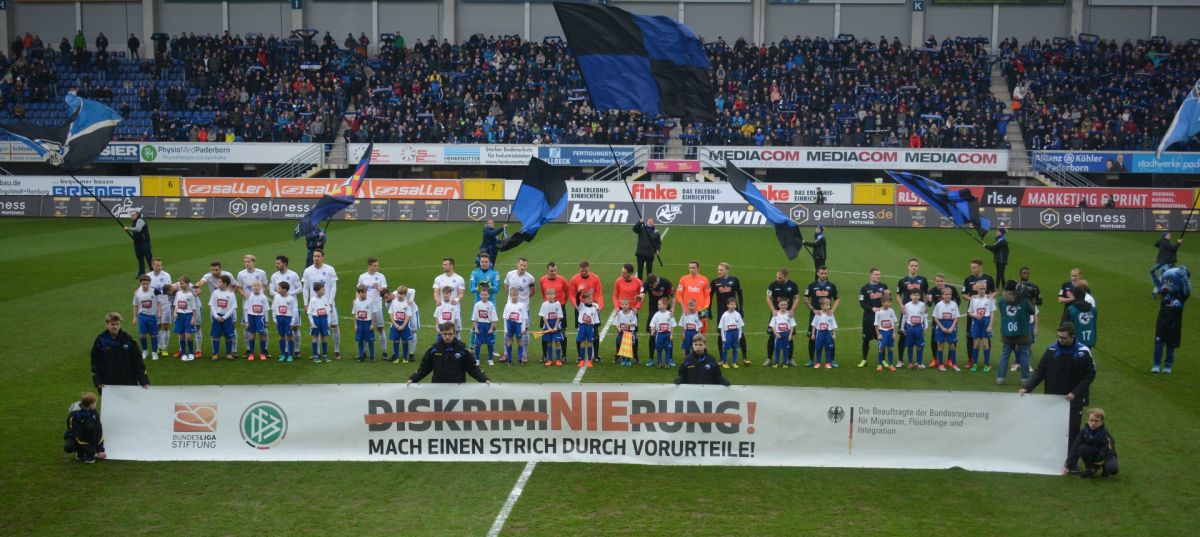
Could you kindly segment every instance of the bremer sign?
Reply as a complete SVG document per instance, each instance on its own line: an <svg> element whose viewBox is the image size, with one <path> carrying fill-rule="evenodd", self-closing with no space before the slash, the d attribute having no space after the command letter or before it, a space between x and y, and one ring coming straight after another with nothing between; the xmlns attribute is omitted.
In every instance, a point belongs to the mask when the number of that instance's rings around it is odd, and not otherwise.
<svg viewBox="0 0 1200 537"><path fill-rule="evenodd" d="M823 148L777 147L705 147L700 148L701 160L710 165L718 165L728 160L743 168L882 169L964 171L1005 171L1008 167L1008 151L960 149Z"/></svg>

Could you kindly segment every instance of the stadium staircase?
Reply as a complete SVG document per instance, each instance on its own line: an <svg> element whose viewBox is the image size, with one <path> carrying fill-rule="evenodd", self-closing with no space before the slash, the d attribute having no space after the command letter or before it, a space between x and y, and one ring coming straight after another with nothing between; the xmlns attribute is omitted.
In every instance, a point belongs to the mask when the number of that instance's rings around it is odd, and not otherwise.
<svg viewBox="0 0 1200 537"><path fill-rule="evenodd" d="M1018 121L1014 119L1008 123L1005 138L1010 148L1007 175L1022 180L1033 179L1047 186L1054 186L1055 182L1038 172L1033 166L1031 157L1025 146L1022 129ZM1000 61L992 64L990 92L999 102L1004 103L1009 112L1012 112L1011 108L1012 96L1008 90L1005 78L1000 67Z"/></svg>

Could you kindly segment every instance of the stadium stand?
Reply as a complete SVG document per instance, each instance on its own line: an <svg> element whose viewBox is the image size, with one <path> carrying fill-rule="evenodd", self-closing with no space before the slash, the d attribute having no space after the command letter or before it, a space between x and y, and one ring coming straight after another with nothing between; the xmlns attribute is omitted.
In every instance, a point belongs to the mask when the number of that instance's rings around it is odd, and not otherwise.
<svg viewBox="0 0 1200 537"><path fill-rule="evenodd" d="M117 139L168 141L332 141L345 117L347 141L454 143L603 143L664 145L676 126L671 119L623 113L601 117L589 107L582 77L560 38L534 42L514 36L473 36L462 43L381 40L378 52L368 57L369 38L348 36L341 47L328 32L316 42L227 33L221 36L180 35L154 43L154 59L132 59L94 47L78 34L75 47L64 37L56 51L28 34L1 65L9 75L0 85L0 118L25 118L50 124L64 119L60 96L71 88L115 107L127 119L116 132ZM1002 41L999 57L990 56L983 38L928 39L921 48L905 47L898 39L860 40L845 34L834 39L795 38L757 47L739 39L730 46L721 38L707 44L719 120L714 125L684 124L676 132L685 145L770 145L868 147L1005 148L1004 133L1013 113L989 91L993 63L1000 61L1029 149L1149 149L1169 122L1177 100L1199 73L1198 45L1157 40L1120 45L1083 35L1080 40Z"/></svg>

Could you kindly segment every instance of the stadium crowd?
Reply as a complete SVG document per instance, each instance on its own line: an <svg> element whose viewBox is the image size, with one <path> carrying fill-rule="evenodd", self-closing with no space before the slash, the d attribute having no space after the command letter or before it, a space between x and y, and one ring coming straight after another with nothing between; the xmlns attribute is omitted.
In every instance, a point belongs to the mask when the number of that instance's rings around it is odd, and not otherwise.
<svg viewBox="0 0 1200 537"><path fill-rule="evenodd" d="M1032 150L1153 150L1172 120L1180 102L1200 76L1200 44L1194 40L1173 43L1161 38L1124 44L1083 36L1077 41L1058 39L1046 40L1032 39L1023 45L1011 38L1001 42L1002 68L1013 96L1013 108L1021 123L1027 147ZM1194 150L1200 147L1193 142L1174 146L1178 150Z"/></svg>
<svg viewBox="0 0 1200 537"><path fill-rule="evenodd" d="M108 38L98 35L92 51L82 33L61 42L57 51L29 33L15 41L0 67L11 75L0 84L4 115L46 121L61 120L57 99L68 87L111 104L129 120L116 132L119 139L174 141L332 141L345 117L348 141L456 143L603 143L663 145L675 125L673 119L625 113L603 116L590 108L582 75L562 40L525 41L515 36L473 36L460 43L386 36L373 51L369 37L348 35L341 45L328 33L316 40L226 33L220 36L188 34L154 39L152 57L143 58L137 38L131 34L127 52L108 52ZM1199 45L1161 40L1121 44L1084 38L1001 42L999 58L988 55L984 38L927 39L923 47L906 47L898 39L790 38L759 46L740 38L729 44L720 36L707 44L718 119L716 124L684 123L679 134L685 144L868 147L1005 148L1004 133L1014 114L990 93L992 64L998 60L1014 94L1012 107L1032 149L1147 149L1166 127L1178 101L1200 70Z"/></svg>

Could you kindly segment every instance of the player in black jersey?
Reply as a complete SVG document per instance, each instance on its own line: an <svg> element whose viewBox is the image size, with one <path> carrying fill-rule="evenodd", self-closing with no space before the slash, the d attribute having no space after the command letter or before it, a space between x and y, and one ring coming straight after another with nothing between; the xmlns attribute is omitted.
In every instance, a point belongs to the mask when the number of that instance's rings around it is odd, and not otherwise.
<svg viewBox="0 0 1200 537"><path fill-rule="evenodd" d="M862 309L862 359L858 367L865 367L867 363L867 357L870 350L870 342L876 339L877 335L874 329L875 314L881 306L881 299L886 293L890 293L887 286L880 281L880 269L872 267L869 272L870 276L869 282L860 289L859 302Z"/></svg>
<svg viewBox="0 0 1200 537"><path fill-rule="evenodd" d="M840 301L836 285L828 280L828 269L823 264L816 268L816 280L809 284L804 291L804 302L806 307L810 311L809 320L806 336L808 340L808 361L804 366L811 367L815 358L815 342L812 338L813 334L812 321L819 310L822 298L829 300L831 315L835 314Z"/></svg>
<svg viewBox="0 0 1200 537"><path fill-rule="evenodd" d="M782 300L786 300L789 305L788 312L793 315L799 301L795 299L799 293L799 289L796 283L787 278L788 272L786 268L780 268L777 272L775 280L768 286L766 300L771 312L772 317L779 312L779 305ZM775 338L769 325L767 335L767 359L763 366L769 366L771 362L771 357L775 347ZM792 351L793 347L789 345L787 366L795 366Z"/></svg>
<svg viewBox="0 0 1200 537"><path fill-rule="evenodd" d="M651 361L655 355L655 337L650 325L651 317L657 312L658 302L660 298L667 298L669 301L673 299L675 290L673 284L667 279L652 273L648 274L643 284L643 292L647 297L645 302L648 309L646 313L645 329L649 335L648 339L650 351L649 358Z"/></svg>
<svg viewBox="0 0 1200 537"><path fill-rule="evenodd" d="M932 305L929 295L929 282L925 277L918 274L919 270L919 258L913 257L908 260L907 269L907 275L899 280L896 289L896 297L909 297L913 291L917 291L920 295L928 307ZM905 334L906 330L900 330L898 339L899 361L904 363L906 346L905 345Z"/></svg>
<svg viewBox="0 0 1200 537"><path fill-rule="evenodd" d="M720 262L717 268L717 278L710 282L711 295L714 299L710 301L710 318L719 320L723 312L722 307L727 305L730 298L736 299L737 311L745 318L743 294L738 278L730 275L730 265L725 262ZM744 365L750 365L751 361L748 357L745 330L741 330L739 345L741 350ZM724 342L720 341L722 331L718 330L719 348L724 350Z"/></svg>
<svg viewBox="0 0 1200 537"><path fill-rule="evenodd" d="M975 258L971 260L970 269L970 274L965 278L962 291L964 296L968 299L974 294L974 287L976 282L981 280L986 282L986 292L991 298L995 299L997 291L996 283L992 276L982 273L983 262L981 258ZM964 341L970 341L970 336L969 329L971 322L959 323L962 325Z"/></svg>

